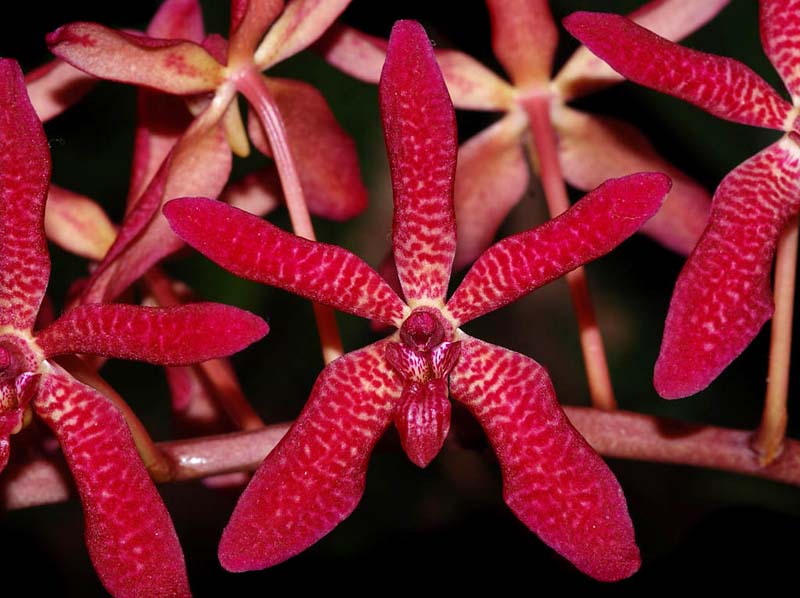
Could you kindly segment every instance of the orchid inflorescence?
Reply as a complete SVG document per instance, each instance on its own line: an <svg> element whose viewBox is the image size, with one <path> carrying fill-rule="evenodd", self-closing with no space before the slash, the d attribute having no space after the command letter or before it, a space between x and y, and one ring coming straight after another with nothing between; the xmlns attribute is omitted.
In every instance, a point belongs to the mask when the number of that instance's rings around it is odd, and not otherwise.
<svg viewBox="0 0 800 598"><path fill-rule="evenodd" d="M144 32L87 22L67 23L45 36L54 60L25 74L11 54L0 59L0 500L8 510L81 497L88 554L104 590L115 596L189 596L194 588L185 563L195 547L182 542L155 484L202 479L205 492L238 498L219 542L218 559L227 574L271 568L309 549L350 516L363 497L372 453L397 444L418 469L435 464L467 488L480 471L456 466L450 455L488 444L502 474L502 497L518 520L575 569L597 581L618 581L634 575L643 563L622 486L600 455L705 466L800 484L800 443L786 438L791 313L800 190L797 48L800 43L800 1L759 0L760 33L765 51L791 93L791 104L743 63L681 46L676 41L712 22L729 1L650 0L628 15L577 12L563 20L566 30L584 43L554 75L560 27L547 0L486 0L492 52L509 81L462 51L430 43L431 30L414 20L396 20L387 38L350 27L345 10L359 5L348 0L231 0L228 37L207 32L199 0L163 0ZM755 433L672 421L618 409L609 385L603 401L604 348L585 339L598 329L581 267L611 252L641 229L674 254L666 259L687 259L672 294L652 386L631 391L647 399L688 397L707 388L756 336L775 308L765 417ZM658 153L659 143L621 120L584 110L583 96L622 82L624 78L689 101L727 120L784 131L782 137L726 175L713 194ZM46 136L51 121L68 118L102 80L136 86L136 130L124 208L99 203L79 190L51 183L51 160L58 180L60 151ZM517 335L537 337L521 301L533 291L567 275L578 321L592 407L562 407L559 377L519 350L519 340L471 323L490 313L523 314ZM389 225L375 193L362 183L363 154L317 87L272 68L300 53L299 68L336 69L376 86L394 207ZM235 285L233 276L301 296L312 303L324 364L278 349L256 366L258 348L303 329L300 312L265 311L274 334L239 358L227 359L268 334L263 317L230 305L202 301L182 278L217 296L220 291L180 264L188 255L203 272L209 259L227 272L214 275L221 285ZM154 442L141 406L110 369L111 384L100 375L108 360L139 360L165 367L175 429L184 439ZM300 361L318 373L294 422L271 424L270 397L251 392L266 378L279 379ZM63 250L89 261L84 275L65 291L51 285L48 242L61 248L53 260L58 271ZM502 113L493 124L459 146L456 109ZM537 225L515 223L518 202L536 193L539 180L550 216ZM366 318L374 324L361 349L348 348L357 325L348 320L343 345L334 311ZM346 247L359 226L370 229L359 245L378 262L388 240L391 252L375 270ZM333 221L323 235L343 245L318 241L311 215ZM285 205L291 232L263 218ZM559 335L544 354L548 361L566 345ZM565 184L587 193L570 205ZM480 424L482 440L470 439L470 421ZM481 329L510 348L476 338Z"/></svg>

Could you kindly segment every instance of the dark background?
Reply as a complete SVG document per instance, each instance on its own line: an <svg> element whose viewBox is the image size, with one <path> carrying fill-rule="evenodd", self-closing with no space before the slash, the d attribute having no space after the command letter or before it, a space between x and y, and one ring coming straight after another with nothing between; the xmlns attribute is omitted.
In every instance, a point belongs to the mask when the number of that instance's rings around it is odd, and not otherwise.
<svg viewBox="0 0 800 598"><path fill-rule="evenodd" d="M756 580L765 586L792 578L796 552L790 548L800 535L800 492L796 488L737 475L660 464L611 461L626 493L644 561L641 571L628 581L606 587L579 574L519 523L501 501L499 475L492 452L479 444L466 450L451 442L426 471L412 466L390 434L372 458L365 496L355 513L326 538L300 556L270 570L236 575L224 572L215 561L216 543L239 492L216 493L197 483L161 487L186 553L191 583L196 596L239 595L323 586L360 594L388 587L415 589L523 586L528 591L571 587L614 592L686 586L697 580L719 586ZM587 269L606 341L618 400L623 408L677 418L748 429L757 426L763 398L769 327L708 390L690 399L668 402L657 397L650 383L670 294L683 259L638 236ZM322 365L309 304L291 295L236 279L196 255L168 267L205 297L246 307L269 320L272 330L266 339L233 359L249 398L268 422L284 421L297 415ZM579 108L620 117L640 126L668 159L712 190L730 169L777 138L778 133L721 121L683 103L625 83L579 102ZM121 218L129 171L135 94L129 86L102 82L84 101L45 127L53 155L55 182L100 200L115 220ZM391 201L375 88L339 74L311 53L304 53L270 72L309 80L322 90L344 128L356 138L371 202L367 212L345 225L316 221L319 239L345 246L376 265L387 247ZM80 507L76 501L4 514L0 538L0 576L26 583L37 595L103 596L83 546ZM588 403L575 325L563 281L558 281L518 302L466 326L469 333L529 355L548 367L560 399L567 404ZM459 48L502 73L491 53L488 16L483 2L378 2L355 0L343 18L352 25L385 38L396 18L418 18L439 46ZM106 3L75 1L44 7L37 3L17 4L18 16L0 24L0 56L17 58L26 71L48 60L43 34L71 20L91 20L115 27L143 28L159 3L151 1L127 3L124 9ZM742 60L782 91L781 83L759 47L756 2L735 0L717 19L686 41L689 46ZM159 367L119 362L109 364L102 372L139 412L157 440L171 437L168 392ZM59 305L70 282L86 273L86 263L53 247L52 297ZM534 185L499 234L525 229L545 219L540 189ZM641 3L637 1L553 1L557 18L579 8L626 12ZM376 339L365 321L340 315L346 349L353 350ZM458 112L460 137L465 140L495 119L495 114ZM203 1L208 31L226 33L228 3ZM563 29L556 69L578 45ZM258 167L264 160L255 157L235 163L235 177ZM790 415L790 434L798 436L796 400ZM270 219L287 228L289 220L281 210Z"/></svg>

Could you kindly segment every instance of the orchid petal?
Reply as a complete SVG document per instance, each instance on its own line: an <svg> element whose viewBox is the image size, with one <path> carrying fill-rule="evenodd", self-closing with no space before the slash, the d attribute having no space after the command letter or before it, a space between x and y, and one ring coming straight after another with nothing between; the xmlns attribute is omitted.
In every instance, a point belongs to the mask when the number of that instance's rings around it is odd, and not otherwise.
<svg viewBox="0 0 800 598"><path fill-rule="evenodd" d="M72 105L78 102L94 86L96 79L71 66L62 60L56 59L28 73L25 78L28 94L40 121L45 122L57 116Z"/></svg>
<svg viewBox="0 0 800 598"><path fill-rule="evenodd" d="M276 168L269 168L258 172L249 174L237 181L228 185L219 199L225 203L260 217L270 213L283 202L283 197L279 177Z"/></svg>
<svg viewBox="0 0 800 598"><path fill-rule="evenodd" d="M616 478L599 456L570 424L559 404L547 372L536 362L520 354L463 335L461 358L450 375L450 386L453 398L464 404L481 423L497 455L503 475L503 493L505 501L521 521L557 552L569 560L581 571L601 581L614 581L628 577L639 569L640 558L624 496Z"/></svg>
<svg viewBox="0 0 800 598"><path fill-rule="evenodd" d="M447 309L459 325L499 308L574 269L609 252L632 234L657 211L670 187L669 177L656 173L640 173L617 179L611 179L591 192L561 215L534 229L508 237L491 247L477 260L447 304Z"/></svg>
<svg viewBox="0 0 800 598"><path fill-rule="evenodd" d="M388 341L384 340L336 360L325 368L315 384L305 408L281 442L267 457L240 498L232 517L224 531L219 549L221 565L230 572L260 569L279 563L303 550L324 536L353 511L363 492L368 460L376 442L388 426L402 389L399 377L392 372L384 356Z"/></svg>
<svg viewBox="0 0 800 598"><path fill-rule="evenodd" d="M718 117L745 124L783 130L784 124L792 109L791 105L782 98L756 73L739 61L686 48L665 39L621 16L601 13L577 12L564 19L564 26L593 52L604 60L627 79L694 104Z"/></svg>
<svg viewBox="0 0 800 598"><path fill-rule="evenodd" d="M714 195L710 220L705 233L678 278L667 317L661 349L655 368L655 388L664 398L677 398L691 395L705 388L745 349L772 314L773 302L769 283L772 263L778 236L789 218L800 210L800 149L788 135L744 162L725 177Z"/></svg>
<svg viewBox="0 0 800 598"><path fill-rule="evenodd" d="M494 111L505 111L510 109L515 101L515 89L489 69L471 57L461 52L453 50L436 50L435 55L454 105L460 109Z"/></svg>
<svg viewBox="0 0 800 598"><path fill-rule="evenodd" d="M219 202L203 198L185 198L169 202L164 209L164 214L177 235L214 262L238 276L281 288L304 297L359 316L376 319L384 323L400 326L405 310L404 304L378 274L359 258L340 247L312 241L288 233L257 217Z"/></svg>
<svg viewBox="0 0 800 598"><path fill-rule="evenodd" d="M255 49L267 31L284 9L284 0L236 0L231 3L230 58L235 61L242 60L250 60Z"/></svg>
<svg viewBox="0 0 800 598"><path fill-rule="evenodd" d="M770 61L778 72L796 104L800 98L800 68L798 64L797 56L800 49L800 4L795 0L761 0L759 4L760 10L760 31L763 48Z"/></svg>
<svg viewBox="0 0 800 598"><path fill-rule="evenodd" d="M157 39L138 34L121 32L92 23L77 22L63 26L47 35L47 43L54 54L85 72L100 78L140 85L169 93L184 95L213 91L225 80L224 68L199 44L188 41Z"/></svg>
<svg viewBox="0 0 800 598"><path fill-rule="evenodd" d="M361 178L359 162L354 141L339 125L325 99L317 89L305 83L287 79L264 78L264 82L275 101L283 118L292 155L298 166L298 172L309 211L316 215L339 221L347 220L361 213L367 206L367 193ZM248 124L252 141L258 149L267 155L273 155L259 120L252 114Z"/></svg>
<svg viewBox="0 0 800 598"><path fill-rule="evenodd" d="M519 112L513 112L469 140L459 148L454 191L454 205L458 236L454 267L457 271L475 260L492 242L499 227L512 208L522 197L529 185L529 169L521 146L521 134L527 127L527 120Z"/></svg>
<svg viewBox="0 0 800 598"><path fill-rule="evenodd" d="M160 597L190 595L182 551L168 513L135 448L132 437L122 416L108 399L93 389L78 382L56 365L51 365L52 371L42 379L39 397L33 402L35 409L57 436L75 480L84 507L87 548L100 580L112 595L122 597L147 596Z"/></svg>
<svg viewBox="0 0 800 598"><path fill-rule="evenodd" d="M366 34L338 22L333 24L314 46L327 62L343 72L355 78L368 83L378 84L385 59L388 42L382 38Z"/></svg>
<svg viewBox="0 0 800 598"><path fill-rule="evenodd" d="M392 30L379 89L379 96L394 193L393 249L399 277L409 304L422 300L442 301L446 295L456 244L456 230L453 203L453 188L457 150L456 124L453 108L427 36L421 25L412 21L398 21Z"/></svg>
<svg viewBox="0 0 800 598"><path fill-rule="evenodd" d="M51 184L46 205L44 225L47 238L67 251L94 261L101 261L117 237L116 229L100 206L88 197L70 191Z"/></svg>
<svg viewBox="0 0 800 598"><path fill-rule="evenodd" d="M202 12L198 0L165 0L154 15L147 29L147 35L154 38L169 39L181 39L201 44L205 36Z"/></svg>
<svg viewBox="0 0 800 598"><path fill-rule="evenodd" d="M235 101L230 103L222 119L222 126L225 132L226 139L233 153L240 157L245 157L249 156L250 148L247 131L244 125L238 102Z"/></svg>
<svg viewBox="0 0 800 598"><path fill-rule="evenodd" d="M195 303L176 307L145 307L122 304L98 304L80 305L70 310L52 324L37 334L36 341L47 357L62 354L86 353L174 366L191 364L206 360L230 355L243 349L267 334L268 326L258 316L231 306L212 303Z"/></svg>
<svg viewBox="0 0 800 598"><path fill-rule="evenodd" d="M33 325L48 282L50 264L43 226L44 212L51 167L48 144L40 122L28 98L22 73L16 62L6 59L0 60L0 325L12 325L19 329L30 329Z"/></svg>
<svg viewBox="0 0 800 598"><path fill-rule="evenodd" d="M253 59L258 68L263 70L294 55L315 42L344 10L351 0L291 0L255 52Z"/></svg>
<svg viewBox="0 0 800 598"><path fill-rule="evenodd" d="M671 41L678 41L691 34L712 19L728 4L730 0L707 0L700 2L693 0L652 0L627 16L634 22ZM559 91L564 102L610 86L625 80L602 60L596 56L584 45L577 49L555 77L554 84Z"/></svg>
<svg viewBox="0 0 800 598"><path fill-rule="evenodd" d="M644 171L663 172L671 178L673 185L662 207L654 217L642 226L641 231L674 251L687 255L694 249L707 223L711 197L703 187L661 157L642 133L632 126L619 120L590 115L560 105L553 113L554 123L558 132L560 160L565 180L571 185L584 191L594 188L608 178Z"/></svg>
<svg viewBox="0 0 800 598"><path fill-rule="evenodd" d="M546 85L550 79L554 54L558 41L558 31L547 0L487 0L492 28L492 44L495 55L516 86L521 88L533 85Z"/></svg>

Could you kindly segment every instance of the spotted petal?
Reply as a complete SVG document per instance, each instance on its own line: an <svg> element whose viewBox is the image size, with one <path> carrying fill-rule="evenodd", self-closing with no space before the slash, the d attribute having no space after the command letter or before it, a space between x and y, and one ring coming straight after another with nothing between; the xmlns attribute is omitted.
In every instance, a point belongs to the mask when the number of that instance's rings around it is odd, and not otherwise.
<svg viewBox="0 0 800 598"><path fill-rule="evenodd" d="M394 194L393 249L401 284L410 305L421 300L440 301L445 297L456 245L455 220L453 206L453 187L457 150L456 124L453 108L426 33L418 23L411 21L398 21L392 30L379 90L379 95Z"/></svg>
<svg viewBox="0 0 800 598"><path fill-rule="evenodd" d="M698 246L687 262L677 281L667 317L661 349L655 368L655 388L664 398L678 398L693 394L705 388L745 349L772 314L773 302L769 283L772 263L778 237L789 217L800 210L800 148L787 136L741 164L723 179L714 196L709 224Z"/></svg>
<svg viewBox="0 0 800 598"><path fill-rule="evenodd" d="M641 173L617 179L611 179L587 195L563 214L538 227L502 240L483 253L473 266L447 304L447 308L459 325L499 308L576 268L610 251L630 236L657 211L670 187L670 181L665 175L653 173Z"/></svg>
<svg viewBox="0 0 800 598"><path fill-rule="evenodd" d="M352 512L363 493L368 459L377 440L387 428L402 388L400 380L391 370L383 355L388 341L382 341L346 355L327 366L316 382L306 407L282 441L267 457L240 498L232 517L222 536L219 552L220 562L229 572L261 569L279 563L303 550L323 537Z"/></svg>
<svg viewBox="0 0 800 598"><path fill-rule="evenodd" d="M497 455L502 470L504 499L520 520L550 546L584 573L603 581L614 581L630 576L639 568L640 558L622 490L613 474L599 456L571 425L557 401L552 384L544 368L525 356L464 335L461 356L450 376L450 387L453 398L464 404L481 423Z"/></svg>
<svg viewBox="0 0 800 598"><path fill-rule="evenodd" d="M760 8L760 30L763 48L768 57L780 75L796 103L800 98L800 66L798 66L798 53L800 53L800 3L796 0L761 0L759 4Z"/></svg>
<svg viewBox="0 0 800 598"><path fill-rule="evenodd" d="M721 118L746 124L782 130L792 107L756 73L739 61L686 48L665 39L621 16L601 13L578 12L567 17L563 22L566 28L592 51L629 80L692 103Z"/></svg>
<svg viewBox="0 0 800 598"><path fill-rule="evenodd" d="M0 58L0 325L11 325L24 330L33 326L49 278L50 264L43 226L44 210L51 169L49 149L41 124L27 95L22 72L15 61Z"/></svg>
<svg viewBox="0 0 800 598"><path fill-rule="evenodd" d="M112 595L122 597L150 596L157 597L190 596L182 551L168 513L135 448L133 439L122 416L109 400L93 389L78 382L58 366L52 365L50 372L43 377L39 396L34 402L34 409L57 436L77 486L84 507L86 544L93 563L103 584Z"/></svg>

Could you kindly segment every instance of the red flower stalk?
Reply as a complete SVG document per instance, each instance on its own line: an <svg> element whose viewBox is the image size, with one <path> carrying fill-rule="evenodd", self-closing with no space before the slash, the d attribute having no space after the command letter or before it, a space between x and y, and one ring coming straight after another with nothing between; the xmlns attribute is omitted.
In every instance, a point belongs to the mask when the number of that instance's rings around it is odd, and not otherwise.
<svg viewBox="0 0 800 598"><path fill-rule="evenodd" d="M398 273L407 304L366 263L344 249L295 237L252 215L206 198L172 200L163 209L175 232L202 253L239 276L276 286L341 310L399 328L392 336L331 362L317 379L306 407L278 447L270 453L243 494L222 537L219 555L224 567L234 572L262 568L284 561L320 539L353 511L363 492L368 459L377 440L393 421L409 458L423 468L437 455L449 430L448 391L480 420L500 460L506 501L518 517L543 540L589 575L606 581L627 577L639 568L639 556L622 492L611 471L567 421L544 369L530 358L468 336L459 326L504 305L615 247L656 212L671 185L664 174L641 174L607 182L560 217L536 229L506 239L483 253L447 304L445 300L456 244L453 194L457 141L453 108L425 32L416 22L402 21L394 26L380 85L380 100L395 198L392 238Z"/></svg>
<svg viewBox="0 0 800 598"><path fill-rule="evenodd" d="M50 266L43 221L50 171L50 155L42 127L26 94L21 71L14 61L0 61L0 294L0 470L9 459L10 437L30 420L31 412L39 416L56 435L72 472L85 510L87 547L101 581L114 596L183 596L189 593L181 548L168 514L138 454L124 418L106 397L75 379L53 359L75 353L96 354L170 365L182 365L234 353L267 334L267 326L260 318L231 307L214 304L196 304L173 309L144 308L127 305L84 305L73 309L39 332L32 329L48 282Z"/></svg>
<svg viewBox="0 0 800 598"><path fill-rule="evenodd" d="M679 276L670 305L654 378L656 390L666 398L686 397L707 387L749 344L773 312L770 274L778 236L800 209L800 153L797 116L800 84L796 71L800 4L789 0L761 0L760 5L761 36L765 52L781 76L792 97L792 105L747 66L735 60L684 48L660 37L620 16L595 13L575 13L563 21L568 30L627 79L695 104L719 117L741 123L784 131L782 138L738 166L723 179L714 195L710 220L700 241Z"/></svg>

